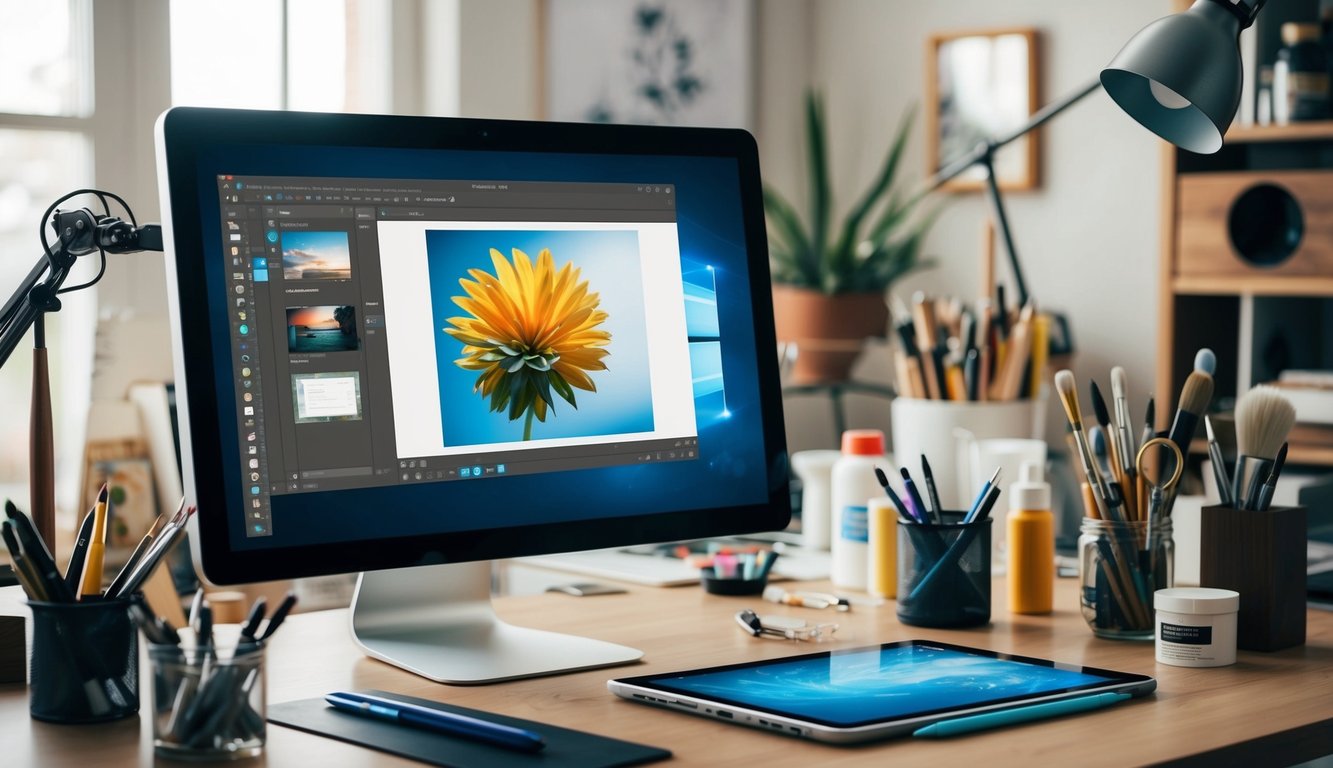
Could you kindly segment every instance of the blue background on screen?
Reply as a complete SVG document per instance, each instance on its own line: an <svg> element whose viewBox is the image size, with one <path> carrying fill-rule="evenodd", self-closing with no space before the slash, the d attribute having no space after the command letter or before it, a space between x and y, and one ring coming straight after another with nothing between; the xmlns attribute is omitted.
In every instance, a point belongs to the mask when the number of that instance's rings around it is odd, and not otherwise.
<svg viewBox="0 0 1333 768"><path fill-rule="evenodd" d="M1107 682L1107 678L1049 667L929 647L907 646L832 654L825 657L673 678L659 678L654 684L673 691L723 699L841 725L845 725L971 705L1018 696L1047 693Z"/></svg>
<svg viewBox="0 0 1333 768"><path fill-rule="evenodd" d="M491 413L488 399L473 391L479 372L462 368L454 362L462 356L463 344L444 332L449 318L468 315L451 298L467 295L458 282L473 268L496 274L489 251L493 247L512 262L511 248L521 250L535 262L542 249L550 248L557 273L568 262L581 271L580 279L588 282L588 291L600 295L600 309L609 316L598 328L611 333L605 371L588 372L596 388L594 393L575 388L576 409L557 395L544 423L533 419L533 440L649 432L654 428L652 395L638 234L633 231L596 231L428 230L426 240L437 367L439 374L442 432L446 447L522 440L524 417L510 421L508 412Z"/></svg>
<svg viewBox="0 0 1333 768"><path fill-rule="evenodd" d="M682 155L664 156L238 145L217 147L199 154L197 173L216 391L231 545L235 550L295 547L328 542L426 534L767 503L771 489L758 396L758 359L774 352L756 348L738 166L734 158ZM682 263L711 265L716 288L720 362L726 386L697 410L699 459L564 472L273 496L272 537L245 537L242 475L235 420L239 404L230 398L236 378L229 347L227 265L222 249L219 200L215 180L218 174L345 178L549 181L674 185ZM785 472L772 477L785 484Z"/></svg>

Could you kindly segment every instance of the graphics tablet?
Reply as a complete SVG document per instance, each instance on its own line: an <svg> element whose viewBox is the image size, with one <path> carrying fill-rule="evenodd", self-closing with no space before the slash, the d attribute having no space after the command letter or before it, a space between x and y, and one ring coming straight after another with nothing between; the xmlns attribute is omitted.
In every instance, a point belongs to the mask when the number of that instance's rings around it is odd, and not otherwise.
<svg viewBox="0 0 1333 768"><path fill-rule="evenodd" d="M609 680L608 689L623 698L821 741L851 743L908 735L934 723L980 714L1103 693L1143 695L1154 691L1157 682L1151 677L920 640L915 640L702 669Z"/></svg>

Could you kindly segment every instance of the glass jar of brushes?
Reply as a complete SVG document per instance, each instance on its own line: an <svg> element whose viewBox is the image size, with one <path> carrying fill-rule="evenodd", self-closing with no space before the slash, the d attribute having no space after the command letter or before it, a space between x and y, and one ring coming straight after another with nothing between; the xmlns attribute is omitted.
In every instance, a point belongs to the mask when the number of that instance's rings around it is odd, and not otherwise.
<svg viewBox="0 0 1333 768"><path fill-rule="evenodd" d="M1163 516L1151 524L1144 520L1117 521L1084 517L1078 546L1080 570L1080 602L1082 614L1096 636L1113 639L1152 639L1154 635L1153 595L1156 590L1173 587L1174 573L1174 545L1170 517Z"/></svg>

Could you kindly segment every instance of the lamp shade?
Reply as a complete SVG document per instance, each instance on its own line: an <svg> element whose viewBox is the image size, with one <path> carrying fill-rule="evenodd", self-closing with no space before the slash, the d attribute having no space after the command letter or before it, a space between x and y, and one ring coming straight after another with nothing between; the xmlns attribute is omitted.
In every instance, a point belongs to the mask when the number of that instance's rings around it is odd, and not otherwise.
<svg viewBox="0 0 1333 768"><path fill-rule="evenodd" d="M1105 91L1124 111L1154 133L1180 147L1200 154L1217 152L1239 105L1243 75L1238 38L1244 22L1239 15L1215 0L1199 0L1186 12L1158 19L1135 35L1099 75Z"/></svg>

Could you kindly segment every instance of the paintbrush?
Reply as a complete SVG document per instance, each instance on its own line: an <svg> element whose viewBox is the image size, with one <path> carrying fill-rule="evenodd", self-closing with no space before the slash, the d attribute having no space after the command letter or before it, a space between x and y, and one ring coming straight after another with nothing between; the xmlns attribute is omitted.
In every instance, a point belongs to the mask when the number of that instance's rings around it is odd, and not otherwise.
<svg viewBox="0 0 1333 768"><path fill-rule="evenodd" d="M1096 418L1105 443L1104 452L1107 458L1106 476L1113 479L1118 486L1119 495L1123 500L1127 519L1134 519L1136 503L1132 493L1133 486L1123 469L1123 455L1115 440L1109 412L1104 398L1095 380L1090 380L1091 400Z"/></svg>
<svg viewBox="0 0 1333 768"><path fill-rule="evenodd" d="M1088 429L1089 444L1097 461L1097 468L1105 476L1113 476L1112 459L1108 446L1105 429L1098 424Z"/></svg>
<svg viewBox="0 0 1333 768"><path fill-rule="evenodd" d="M1269 386L1256 386L1237 400L1235 415L1238 459L1232 481L1232 496L1237 509L1256 509L1260 487L1273 468L1274 460L1295 420L1295 408L1277 388Z"/></svg>
<svg viewBox="0 0 1333 768"><path fill-rule="evenodd" d="M1216 356L1213 350L1205 347L1198 350L1194 359L1194 363L1193 370L1205 373L1211 376L1215 376L1216 366Z"/></svg>
<svg viewBox="0 0 1333 768"><path fill-rule="evenodd" d="M1131 478L1135 471L1134 463L1138 446L1134 444L1131 431L1132 419L1127 394L1128 387L1126 371L1122 366L1116 366L1111 369L1111 380L1114 404L1116 428L1113 435L1120 461L1120 466L1126 477Z"/></svg>
<svg viewBox="0 0 1333 768"><path fill-rule="evenodd" d="M1153 438L1155 431L1155 398L1150 394L1146 409L1144 425L1139 442L1140 446Z"/></svg>
<svg viewBox="0 0 1333 768"><path fill-rule="evenodd" d="M1100 389L1095 380L1090 380L1090 396L1096 421L1104 432L1103 438L1112 438L1114 433L1108 408ZM1112 440L1107 447L1108 457L1110 461L1108 465L1112 474L1119 478L1121 464L1119 446Z"/></svg>
<svg viewBox="0 0 1333 768"><path fill-rule="evenodd" d="M1288 452L1288 444L1284 442L1279 450L1272 469L1267 479L1260 490L1256 510L1265 511L1270 508L1275 489L1276 483L1284 467Z"/></svg>
<svg viewBox="0 0 1333 768"><path fill-rule="evenodd" d="M1168 438L1177 445L1183 456L1187 456L1200 418L1207 410L1212 397L1214 382L1210 375L1197 370L1190 373L1183 386L1178 406L1171 427L1168 432Z"/></svg>
<svg viewBox="0 0 1333 768"><path fill-rule="evenodd" d="M1085 474L1093 488L1102 518L1120 522L1124 520L1120 500L1114 496L1110 486L1098 470L1082 424L1081 415L1076 388L1076 381L1072 372L1066 369L1056 373L1054 383L1072 429Z"/></svg>
<svg viewBox="0 0 1333 768"><path fill-rule="evenodd" d="M1209 417L1205 415L1204 419L1210 460L1216 483L1218 489L1219 503L1224 506L1233 506L1233 497L1231 493L1231 484L1225 464L1220 445L1217 440Z"/></svg>

